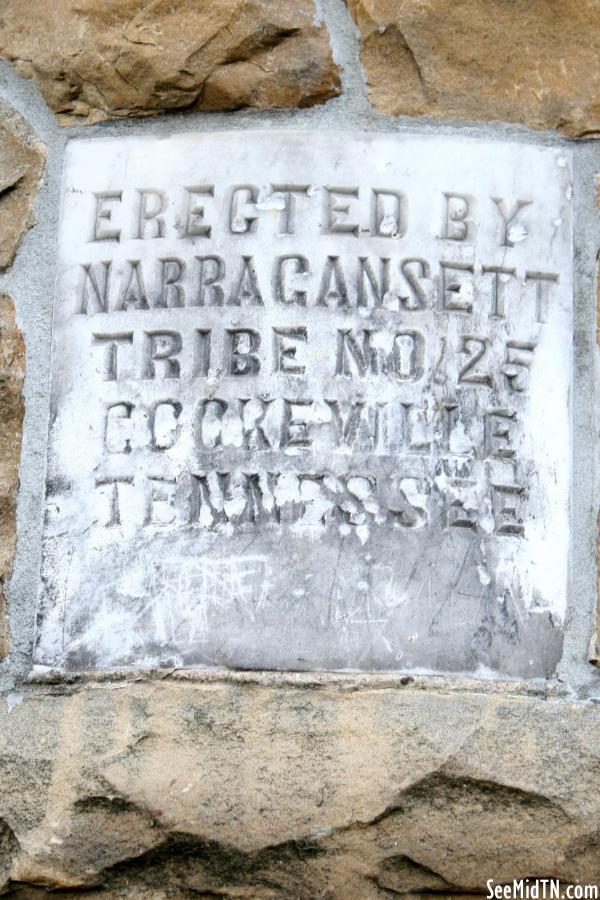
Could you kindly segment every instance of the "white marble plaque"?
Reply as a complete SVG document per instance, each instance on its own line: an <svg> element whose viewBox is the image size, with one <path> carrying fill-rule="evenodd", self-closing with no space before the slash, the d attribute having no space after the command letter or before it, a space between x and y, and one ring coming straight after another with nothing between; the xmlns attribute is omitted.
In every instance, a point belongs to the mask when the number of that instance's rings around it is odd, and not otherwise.
<svg viewBox="0 0 600 900"><path fill-rule="evenodd" d="M446 136L266 132L71 141L65 157L53 334L51 418L42 583L35 657L37 664L73 669L124 666L222 666L252 668L391 670L487 673L531 677L553 673L560 656L568 587L571 430L572 282L571 160L565 148Z"/></svg>

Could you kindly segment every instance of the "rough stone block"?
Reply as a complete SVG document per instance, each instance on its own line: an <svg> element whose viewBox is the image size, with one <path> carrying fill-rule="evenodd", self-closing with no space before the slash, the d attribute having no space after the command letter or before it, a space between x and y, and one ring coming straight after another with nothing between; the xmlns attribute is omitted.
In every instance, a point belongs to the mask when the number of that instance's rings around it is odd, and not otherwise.
<svg viewBox="0 0 600 900"><path fill-rule="evenodd" d="M22 337L15 320L14 307L11 298L4 294L0 294L0 658L4 657L8 648L8 630L5 617L3 585L10 574L16 542L16 504L24 408L22 396L22 388L25 372L25 349Z"/></svg>
<svg viewBox="0 0 600 900"><path fill-rule="evenodd" d="M313 0L294 0L293 4L272 0L216 0L200 3L195 0L158 0L142 5L136 0L60 0L32 5L16 0L5 0L0 7L0 55L26 77L34 79L46 101L64 125L78 116L89 122L118 117L150 115L176 109L202 110L307 106L327 100L339 92L339 75L331 54L327 31L317 23Z"/></svg>
<svg viewBox="0 0 600 900"><path fill-rule="evenodd" d="M588 136L600 130L600 107L598 100L600 81L597 59L600 49L600 9L594 0L460 0L348 0L348 5L361 32L363 64L371 99L378 111L394 115L423 115L520 123L533 128L556 129L574 137Z"/></svg>
<svg viewBox="0 0 600 900"><path fill-rule="evenodd" d="M261 676L235 682L189 683L168 679L140 684L45 687L0 719L0 798L6 845L4 876L15 891L40 886L40 898L55 897L54 891L69 888L77 898L98 897L185 900L196 895L291 900L377 900L391 892L405 896L487 894L487 878L500 883L535 876L592 884L600 880L598 821L600 806L597 788L599 711L596 705L468 692L430 691L383 682L368 687L346 680L278 685Z"/></svg>
<svg viewBox="0 0 600 900"><path fill-rule="evenodd" d="M34 210L36 198L43 174L46 155L45 148L28 124L7 104L0 100L0 271L8 268L12 263L23 235L35 222Z"/></svg>

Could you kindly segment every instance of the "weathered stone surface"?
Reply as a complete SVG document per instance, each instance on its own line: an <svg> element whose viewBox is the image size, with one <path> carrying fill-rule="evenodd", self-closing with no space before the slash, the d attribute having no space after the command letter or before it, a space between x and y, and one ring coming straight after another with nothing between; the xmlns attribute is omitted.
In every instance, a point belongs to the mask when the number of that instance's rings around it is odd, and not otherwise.
<svg viewBox="0 0 600 900"><path fill-rule="evenodd" d="M137 0L63 0L31 6L16 0L2 0L0 7L0 55L26 77L34 78L47 102L64 124L76 116L92 122L112 117L150 115L172 109L232 109L245 106L261 108L313 105L339 93L339 78L324 27L315 24L316 13L313 0L299 0L290 4L276 0L214 0L208 4L191 0L156 0L141 5Z"/></svg>
<svg viewBox="0 0 600 900"><path fill-rule="evenodd" d="M571 191L570 157L566 149L467 139L268 131L203 135L70 141L64 169L55 314L47 505L35 663L60 668L167 665L223 665L233 668L487 671L529 677L550 675L560 658L566 601L569 545L569 396L572 306Z"/></svg>
<svg viewBox="0 0 600 900"><path fill-rule="evenodd" d="M8 635L5 617L3 585L10 574L16 542L16 501L24 408L22 396L22 386L25 373L25 349L23 339L15 321L13 301L7 296L0 293L0 505L0 659L5 655L8 647ZM0 844L2 840L2 833L0 828Z"/></svg>
<svg viewBox="0 0 600 900"><path fill-rule="evenodd" d="M7 104L0 100L0 269L5 269L11 265L24 232L35 223L34 211L35 201L42 177L46 155L45 148L27 123Z"/></svg>
<svg viewBox="0 0 600 900"><path fill-rule="evenodd" d="M391 114L428 115L513 122L536 128L558 129L571 136L582 136L600 131L600 72L596 63L600 49L600 9L594 0L514 0L510 3L497 0L348 0L348 5L360 29L362 38L362 59L371 98L378 111Z"/></svg>
<svg viewBox="0 0 600 900"><path fill-rule="evenodd" d="M596 619L592 636L590 641L588 657L590 662L599 667L600 667L600 512L597 519L596 545L597 543L596 559L597 579L596 583L597 593L597 600ZM596 274L596 342L600 348L600 265L597 265ZM600 209L600 176L596 175L594 180L596 204Z"/></svg>
<svg viewBox="0 0 600 900"><path fill-rule="evenodd" d="M396 892L404 895L486 893L486 880L533 876L591 883L600 882L598 705L462 692L451 694L399 686L352 690L232 682L192 683L164 680L156 683L97 685L54 697L50 688L3 713L0 725L0 818L3 822L4 874L9 890L39 887L39 898L51 889L73 888L73 896L133 897L186 898L199 895L256 898L368 900Z"/></svg>

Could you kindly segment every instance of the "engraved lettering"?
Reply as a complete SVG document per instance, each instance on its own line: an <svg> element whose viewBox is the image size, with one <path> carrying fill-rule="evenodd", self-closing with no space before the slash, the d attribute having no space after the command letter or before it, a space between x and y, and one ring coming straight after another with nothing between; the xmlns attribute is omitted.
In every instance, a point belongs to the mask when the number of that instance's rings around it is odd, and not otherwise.
<svg viewBox="0 0 600 900"><path fill-rule="evenodd" d="M386 258L379 258L379 277L376 276L367 257L359 257L358 296L358 306L368 306L369 293L374 301L374 306L382 306L386 295L389 290L389 266L390 260Z"/></svg>
<svg viewBox="0 0 600 900"><path fill-rule="evenodd" d="M408 529L419 528L427 524L428 519L427 512L423 507L417 505L410 500L408 494L414 495L415 491L420 492L420 485L418 480L414 478L402 478L397 485L395 492L394 505L390 504L390 511L394 518L394 524Z"/></svg>
<svg viewBox="0 0 600 900"><path fill-rule="evenodd" d="M273 329L273 350L274 358L273 367L275 372L291 375L305 375L306 366L297 362L297 343L307 342L308 334L306 327L301 326L284 329Z"/></svg>
<svg viewBox="0 0 600 900"><path fill-rule="evenodd" d="M249 256L243 256L239 273L233 289L228 299L228 304L238 306L244 303L248 303L256 305L263 305L262 295L258 284L258 280L253 258Z"/></svg>
<svg viewBox="0 0 600 900"><path fill-rule="evenodd" d="M308 448L311 444L311 439L307 431L308 424L306 417L302 417L302 410L309 410L312 405L310 401L293 401L284 400L284 414L282 428L281 444L282 448L289 447L297 447Z"/></svg>
<svg viewBox="0 0 600 900"><path fill-rule="evenodd" d="M122 202L122 190L94 193L95 201L95 211L90 242L105 241L113 241L118 242L120 239L121 231L117 228L110 228L106 223L112 224L113 204Z"/></svg>
<svg viewBox="0 0 600 900"><path fill-rule="evenodd" d="M460 352L464 354L470 354L470 357L464 365L459 369L459 382L471 384L482 385L489 387L494 387L493 379L490 373L482 370L478 364L485 358L488 348L488 339L484 337L469 335L462 335L462 344Z"/></svg>
<svg viewBox="0 0 600 900"><path fill-rule="evenodd" d="M149 331L144 333L144 363L142 377L146 379L164 379L168 378L179 379L180 375L180 362L175 358L181 352L182 346L181 333L174 331Z"/></svg>
<svg viewBox="0 0 600 900"><path fill-rule="evenodd" d="M138 228L136 236L137 239L156 238L164 238L166 231L164 217L160 214L165 211L166 205L166 196L163 191L157 190L138 190L139 198L139 205Z"/></svg>
<svg viewBox="0 0 600 900"><path fill-rule="evenodd" d="M338 401L326 401L326 402L332 413L332 420L335 426L338 445L344 445L350 447L355 443L363 411L366 405L364 401L359 401L347 404L348 408L344 418L341 405Z"/></svg>
<svg viewBox="0 0 600 900"><path fill-rule="evenodd" d="M548 319L549 293L551 285L559 283L559 275L554 273L538 272L527 271L525 277L526 281L534 282L536 286L536 321L542 324L546 323Z"/></svg>
<svg viewBox="0 0 600 900"><path fill-rule="evenodd" d="M83 274L81 289L81 298L78 313L90 315L98 313L106 313L108 308L108 298L110 283L111 261L104 261L96 265L90 264L81 266Z"/></svg>
<svg viewBox="0 0 600 900"><path fill-rule="evenodd" d="M442 232L442 239L447 240L461 242L467 241L470 236L470 231L473 223L469 216L471 199L465 195L460 194L444 193L445 204L443 225Z"/></svg>
<svg viewBox="0 0 600 900"><path fill-rule="evenodd" d="M322 278L317 301L318 305L329 306L332 299L339 306L349 306L348 292L346 282L340 262L339 257L328 256L323 272Z"/></svg>
<svg viewBox="0 0 600 900"><path fill-rule="evenodd" d="M516 418L516 412L503 409L491 409L486 412L485 427L485 447L487 455L501 459L513 459L516 455L515 450L511 443L511 426Z"/></svg>
<svg viewBox="0 0 600 900"><path fill-rule="evenodd" d="M455 402L449 401L443 403L443 448L447 453L451 448L451 438L454 427L459 417L459 404Z"/></svg>
<svg viewBox="0 0 600 900"><path fill-rule="evenodd" d="M209 197L214 198L214 185L204 185L206 186L185 187L188 197L186 221L184 233L185 237L190 236L210 237L212 230L211 226L205 223L205 202L198 202L204 198Z"/></svg>
<svg viewBox="0 0 600 900"><path fill-rule="evenodd" d="M520 516L520 504L524 491L523 487L516 485L493 484L494 531L498 534L523 536L525 531L523 522Z"/></svg>
<svg viewBox="0 0 600 900"><path fill-rule="evenodd" d="M473 281L474 269L473 265L466 263L441 261L442 309L450 311L456 311L466 313L472 312L473 306L474 288Z"/></svg>
<svg viewBox="0 0 600 900"><path fill-rule="evenodd" d="M326 225L324 231L330 234L338 233L351 234L358 237L360 229L359 224L351 221L350 204L350 198L359 198L359 189L352 187L325 187L324 192L325 206L324 217Z"/></svg>
<svg viewBox="0 0 600 900"><path fill-rule="evenodd" d="M224 500L224 490L220 488L219 480L228 476L214 472L209 484L209 476L205 473L192 473L192 493L190 507L189 523L208 528L225 520L223 512ZM216 480L216 491L214 484Z"/></svg>
<svg viewBox="0 0 600 900"><path fill-rule="evenodd" d="M225 262L220 256L205 256L203 257L195 257L199 265L199 269L197 299L197 305L202 306L206 305L219 306L223 305L224 299L224 290L222 286L222 282L225 276Z"/></svg>
<svg viewBox="0 0 600 900"><path fill-rule="evenodd" d="M401 193L393 190L373 189L372 193L371 214L371 234L375 236L394 238L402 237L406 230L404 211L405 198Z"/></svg>
<svg viewBox="0 0 600 900"><path fill-rule="evenodd" d="M472 481L456 479L452 483L452 499L447 501L446 524L448 528L456 528L467 529L477 531L477 508L474 496L476 483Z"/></svg>
<svg viewBox="0 0 600 900"><path fill-rule="evenodd" d="M516 269L499 266L482 266L482 274L493 274L492 282L491 311L490 315L494 318L505 318L505 307L504 288L509 279L516 277Z"/></svg>
<svg viewBox="0 0 600 900"><path fill-rule="evenodd" d="M131 452L130 422L133 408L133 404L125 402L110 404L106 409L105 430L105 448L107 453L112 454L127 454ZM127 424L127 428L123 428L125 421Z"/></svg>
<svg viewBox="0 0 600 900"><path fill-rule="evenodd" d="M139 309L148 309L148 304L141 263L139 260L127 260L128 274L123 289L115 307L116 310L121 310L134 308Z"/></svg>
<svg viewBox="0 0 600 900"><path fill-rule="evenodd" d="M235 472L235 476L228 472L215 472L213 473L193 473L192 478L193 487L189 522L207 528L211 528L226 521L231 521L239 525L252 524L273 519L278 521L278 511L273 502L271 490L262 477L256 473Z"/></svg>
<svg viewBox="0 0 600 900"><path fill-rule="evenodd" d="M228 329L227 333L229 337L229 374L243 376L257 374L260 370L260 361L257 355L261 342L261 337L258 332L250 329Z"/></svg>
<svg viewBox="0 0 600 900"><path fill-rule="evenodd" d="M231 234L240 234L255 233L258 225L258 218L256 214L256 204L258 200L258 189L254 186L240 186L233 189L231 193L229 224Z"/></svg>
<svg viewBox="0 0 600 900"><path fill-rule="evenodd" d="M269 411L273 401L264 401L256 399L241 400L242 406L242 415L244 430L244 446L248 449L270 449L272 445L263 427L265 418Z"/></svg>
<svg viewBox="0 0 600 900"><path fill-rule="evenodd" d="M415 439L415 434L419 433L423 434L423 423L419 421L419 416L417 411L415 411L415 404L411 403L401 403L400 408L402 411L401 419L402 423L402 434L403 444L405 448L411 451L424 452L429 452L432 443L428 440L421 440Z"/></svg>
<svg viewBox="0 0 600 900"><path fill-rule="evenodd" d="M528 389L529 385L529 371L533 361L535 348L535 344L530 342L512 341L508 341L506 345L506 361L502 367L502 371L505 376L511 391L520 393Z"/></svg>
<svg viewBox="0 0 600 900"><path fill-rule="evenodd" d="M351 360L354 364L357 372L362 378L369 373L376 374L378 369L377 364L377 355L372 348L371 341L372 331L362 330L362 346L359 342L359 338L353 335L350 330L338 330L337 335L336 370L337 375L352 376Z"/></svg>
<svg viewBox="0 0 600 900"><path fill-rule="evenodd" d="M429 299L427 292L423 286L420 279L425 279L429 280L431 276L430 266L426 260L417 258L403 260L401 264L401 271L409 286L411 293L409 297L401 297L402 306L407 309L418 309L425 308L428 304ZM419 271L418 275L412 271L412 267L416 267Z"/></svg>
<svg viewBox="0 0 600 900"><path fill-rule="evenodd" d="M209 329L196 329L196 338L194 358L194 368L193 373L194 377L200 376L204 377L209 374L211 361L211 353L212 331Z"/></svg>
<svg viewBox="0 0 600 900"><path fill-rule="evenodd" d="M293 275L305 276L310 273L310 269L308 261L305 256L295 255L278 257L276 265L275 285L274 290L276 301L283 304L296 304L305 307L307 294L306 290L302 290L295 288L288 293L286 272L291 268Z"/></svg>
<svg viewBox="0 0 600 900"><path fill-rule="evenodd" d="M497 208L502 220L501 241L501 246L511 247L527 238L528 232L526 225L517 223L516 220L521 210L532 204L532 201L517 200L509 210L506 205L504 200L500 198L492 198Z"/></svg>
<svg viewBox="0 0 600 900"><path fill-rule="evenodd" d="M157 403L152 410L150 421L152 438L151 445L153 450L169 450L175 445L181 433L182 425L180 419L183 408L181 402L168 400Z"/></svg>
<svg viewBox="0 0 600 900"><path fill-rule="evenodd" d="M185 304L185 295L183 286L181 283L185 269L185 263L179 258L172 257L160 260L162 270L160 302L158 305L162 307L183 307Z"/></svg>
<svg viewBox="0 0 600 900"><path fill-rule="evenodd" d="M416 331L405 331L397 333L394 339L392 358L393 362L392 369L395 376L402 381L414 381L420 379L424 372L425 341L422 334Z"/></svg>
<svg viewBox="0 0 600 900"><path fill-rule="evenodd" d="M176 483L175 478L159 477L149 477L147 479L147 503L145 525L154 525L163 526L172 524L175 520L175 512L174 507Z"/></svg>
<svg viewBox="0 0 600 900"><path fill-rule="evenodd" d="M201 449L212 449L222 445L222 428L223 418L228 408L228 404L222 399L203 400L199 406L198 415L198 425L196 433L197 442Z"/></svg>
<svg viewBox="0 0 600 900"><path fill-rule="evenodd" d="M102 525L106 528L113 528L121 525L121 513L119 488L127 485L132 487L134 482L133 477L124 477L96 478L95 483L96 488L108 495L108 514Z"/></svg>
<svg viewBox="0 0 600 900"><path fill-rule="evenodd" d="M389 132L302 135L264 127L243 135L243 143L220 129L155 138L135 136L71 141L65 156L53 322L52 381L41 606L34 661L54 669L151 664L220 665L298 670L483 671L519 678L551 677L560 654L568 584L568 530L572 445L569 336L572 332L572 177L569 148L450 135L406 136ZM542 534L552 534L552 553L544 556ZM493 639L499 628L511 641Z"/></svg>
<svg viewBox="0 0 600 900"><path fill-rule="evenodd" d="M279 234L285 234L290 235L295 234L296 216L296 207L297 197L306 196L311 185L281 185L275 184L271 186L273 191L282 196L284 205L280 218Z"/></svg>
<svg viewBox="0 0 600 900"><path fill-rule="evenodd" d="M103 358L104 362L103 369L103 380L108 381L115 381L119 380L120 371L119 366L119 347L133 344L133 332L128 333L110 334L93 334L92 338L93 344L104 346L104 351Z"/></svg>

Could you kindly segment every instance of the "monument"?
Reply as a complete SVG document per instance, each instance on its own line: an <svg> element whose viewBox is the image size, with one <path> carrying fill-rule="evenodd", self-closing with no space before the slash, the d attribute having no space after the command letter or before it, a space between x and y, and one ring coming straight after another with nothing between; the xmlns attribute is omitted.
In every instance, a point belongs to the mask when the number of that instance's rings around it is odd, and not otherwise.
<svg viewBox="0 0 600 900"><path fill-rule="evenodd" d="M52 352L52 398L43 571L35 655L36 664L69 669L169 666L491 673L524 677L549 676L560 659L569 567L572 245L570 149L457 137L264 131L71 140L64 167Z"/></svg>

